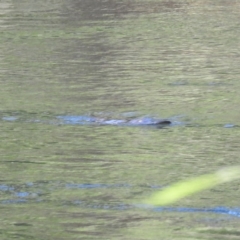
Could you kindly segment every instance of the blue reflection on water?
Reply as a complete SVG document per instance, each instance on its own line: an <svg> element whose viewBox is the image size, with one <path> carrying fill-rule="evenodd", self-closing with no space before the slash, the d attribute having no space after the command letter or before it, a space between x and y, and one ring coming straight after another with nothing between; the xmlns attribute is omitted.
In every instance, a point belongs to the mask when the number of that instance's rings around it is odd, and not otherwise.
<svg viewBox="0 0 240 240"><path fill-rule="evenodd" d="M6 117L2 117L2 120L7 121L15 121L19 118L14 116L13 116L10 116Z"/></svg>
<svg viewBox="0 0 240 240"><path fill-rule="evenodd" d="M231 128L236 127L236 125L228 123L229 124L225 124L224 127L225 128Z"/></svg>
<svg viewBox="0 0 240 240"><path fill-rule="evenodd" d="M12 187L5 185L0 185L0 191L13 191L14 189L14 187Z"/></svg>
<svg viewBox="0 0 240 240"><path fill-rule="evenodd" d="M94 117L86 116L58 116L57 118L64 121L65 124L82 124L87 123L96 122L96 119Z"/></svg>
<svg viewBox="0 0 240 240"><path fill-rule="evenodd" d="M127 187L131 187L131 185L125 184L90 184L84 183L86 184L66 184L66 187L69 188L77 188L82 189L97 188L116 188Z"/></svg>
<svg viewBox="0 0 240 240"><path fill-rule="evenodd" d="M240 208L229 208L222 206L216 206L218 207L208 208L199 208L181 207L175 207L177 208L169 207L159 207L153 208L153 211L161 211L178 212L207 212L221 214L225 214L232 215L238 217L240 217Z"/></svg>
<svg viewBox="0 0 240 240"><path fill-rule="evenodd" d="M74 205L86 208L98 209L121 210L119 211L126 210L132 208L137 208L149 210L157 212L197 212L210 213L230 215L236 217L240 217L240 207L235 207L231 208L222 206L219 206L211 208L177 207L155 207L147 205L142 204L138 204L116 203L117 204L109 203L89 203L80 199L77 200L64 202L65 204ZM0 191L4 196L4 200L0 200L0 204L21 204L28 203L30 200L35 202L39 202L44 201L43 195L38 193L43 190L39 188L41 188L42 184L36 183L28 183L21 185L23 189L20 189L20 187L15 187L9 186L5 184L0 185ZM84 183L76 184L70 183L60 184L60 188L75 189L88 189L111 188L130 188L134 186L127 184L97 184ZM55 189L52 185L48 187L44 186L45 191L47 190L52 193ZM161 186L148 186L148 188L161 188ZM59 185L56 185L56 189L59 190ZM25 191L27 190L31 190L31 187L33 191ZM6 194L9 197L6 200ZM40 200L40 194L42 198Z"/></svg>
<svg viewBox="0 0 240 240"><path fill-rule="evenodd" d="M20 198L23 198L31 196L30 195L30 193L28 192L16 192L15 195Z"/></svg>

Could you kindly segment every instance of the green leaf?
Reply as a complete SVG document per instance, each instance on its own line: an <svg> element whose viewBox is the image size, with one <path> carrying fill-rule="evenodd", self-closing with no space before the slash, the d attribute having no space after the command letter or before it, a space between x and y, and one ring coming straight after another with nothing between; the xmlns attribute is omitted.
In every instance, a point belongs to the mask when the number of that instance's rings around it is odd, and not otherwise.
<svg viewBox="0 0 240 240"><path fill-rule="evenodd" d="M201 191L207 189L214 187L216 185L226 182L231 181L235 179L240 178L240 167L238 166L236 167L229 167L219 170L216 172L209 174L207 174L197 177L178 182L170 186L159 192L154 193L150 198L145 201L147 204L156 205L160 205L162 206L171 204L181 199L190 195Z"/></svg>

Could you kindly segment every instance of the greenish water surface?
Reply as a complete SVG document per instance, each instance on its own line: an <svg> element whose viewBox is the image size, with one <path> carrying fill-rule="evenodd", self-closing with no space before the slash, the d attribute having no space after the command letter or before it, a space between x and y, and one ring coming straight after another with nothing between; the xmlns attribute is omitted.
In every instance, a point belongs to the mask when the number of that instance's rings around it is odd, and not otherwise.
<svg viewBox="0 0 240 240"><path fill-rule="evenodd" d="M179 180L214 171L224 166L239 165L239 151L240 54L239 1L182 0L178 1L130 1L64 0L32 1L3 0L0 4L0 142L1 153L0 164L0 200L1 214L0 239L143 239L174 239L178 240L195 239L235 239L239 237L240 210L239 195L239 181L223 185L182 200L168 209L157 211L138 205L142 200L158 189ZM55 117L61 115L104 115L115 119L133 113L142 116L152 116L177 119L183 124L162 128L106 126L96 125L74 125L54 124ZM219 207L230 210L226 215L212 210ZM10 116L21 116L21 122L5 118Z"/></svg>

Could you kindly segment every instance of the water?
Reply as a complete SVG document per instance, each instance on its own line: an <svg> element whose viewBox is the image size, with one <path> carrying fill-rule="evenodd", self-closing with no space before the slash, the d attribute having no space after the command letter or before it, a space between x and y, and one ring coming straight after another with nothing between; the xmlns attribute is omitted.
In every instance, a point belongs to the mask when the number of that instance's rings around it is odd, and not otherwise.
<svg viewBox="0 0 240 240"><path fill-rule="evenodd" d="M229 183L182 200L175 205L164 209L150 209L140 205L141 201L155 191L176 181L216 170L224 166L239 165L239 92L239 15L240 1L234 1L130 1L11 1L5 0L0 3L0 90L1 170L0 187L1 225L0 229L1 239L160 239L225 239L239 237L239 182ZM93 116L103 116L109 119L126 119L135 116L150 116L170 119L182 123L163 128L116 126L60 124L55 116Z"/></svg>

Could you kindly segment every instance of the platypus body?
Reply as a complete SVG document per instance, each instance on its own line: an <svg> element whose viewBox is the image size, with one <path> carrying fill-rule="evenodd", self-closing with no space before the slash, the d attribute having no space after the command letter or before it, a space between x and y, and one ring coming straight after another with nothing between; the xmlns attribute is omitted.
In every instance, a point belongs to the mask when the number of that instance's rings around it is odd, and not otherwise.
<svg viewBox="0 0 240 240"><path fill-rule="evenodd" d="M149 117L136 118L128 119L109 119L96 117L86 116L58 116L58 119L61 119L64 123L69 124L91 124L106 125L110 125L129 126L154 126L169 125L173 123L170 120L166 119L160 119Z"/></svg>

